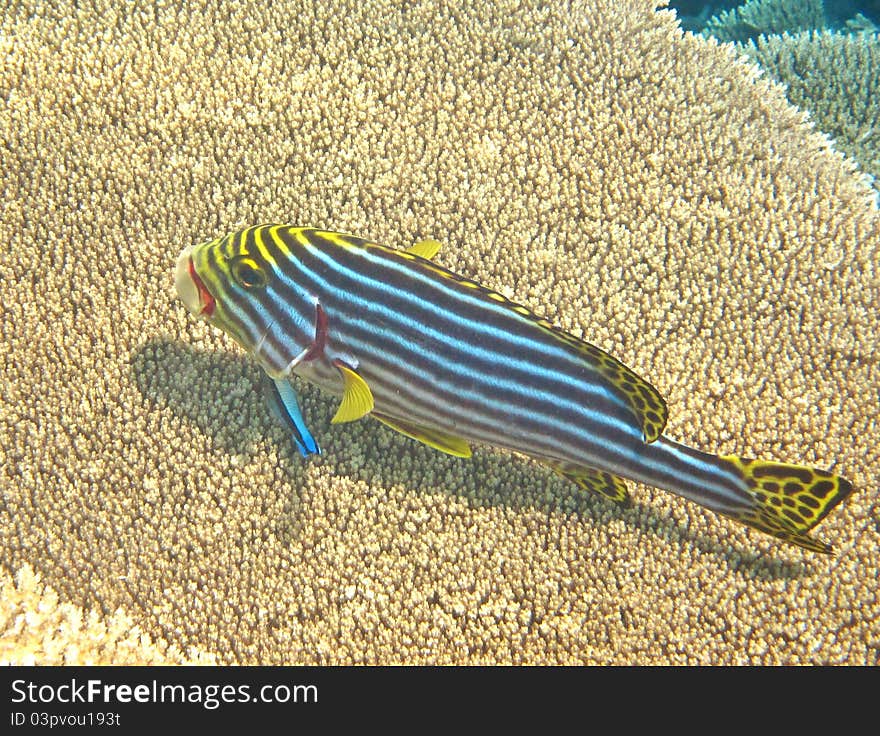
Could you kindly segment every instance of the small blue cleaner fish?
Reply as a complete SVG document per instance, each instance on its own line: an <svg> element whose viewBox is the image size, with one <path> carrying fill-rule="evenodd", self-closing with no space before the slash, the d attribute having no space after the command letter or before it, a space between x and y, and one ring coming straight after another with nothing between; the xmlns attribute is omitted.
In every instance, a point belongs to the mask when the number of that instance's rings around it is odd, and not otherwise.
<svg viewBox="0 0 880 736"><path fill-rule="evenodd" d="M332 423L354 421L368 414L397 431L453 456L470 457L472 443L495 445L533 457L582 488L617 502L629 501L624 478L664 489L778 538L816 552L830 553L831 547L807 534L853 489L849 481L831 472L798 465L703 453L662 436L668 415L664 400L653 387L609 354L564 332L522 306L431 261L440 245L427 239L402 252L350 235L301 227L264 224L184 249L177 264L176 289L187 310L225 331L256 359L274 381L294 426L298 448L303 455L319 451L301 416L289 378L295 373L342 398Z"/></svg>
<svg viewBox="0 0 880 736"><path fill-rule="evenodd" d="M298 402L295 390L287 379L277 379L272 381L268 402L275 415L286 425L291 429L295 445L303 458L307 457L312 454L320 454L320 448L308 429L303 418Z"/></svg>

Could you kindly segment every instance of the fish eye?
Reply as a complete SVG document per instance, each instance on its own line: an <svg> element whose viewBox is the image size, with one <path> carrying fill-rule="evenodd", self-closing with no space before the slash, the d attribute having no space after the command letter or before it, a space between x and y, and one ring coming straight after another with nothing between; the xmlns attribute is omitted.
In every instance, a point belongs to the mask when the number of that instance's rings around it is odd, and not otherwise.
<svg viewBox="0 0 880 736"><path fill-rule="evenodd" d="M268 280L265 270L252 259L248 257L240 257L233 260L231 267L231 272L234 279L239 285L246 289L256 289L264 287Z"/></svg>

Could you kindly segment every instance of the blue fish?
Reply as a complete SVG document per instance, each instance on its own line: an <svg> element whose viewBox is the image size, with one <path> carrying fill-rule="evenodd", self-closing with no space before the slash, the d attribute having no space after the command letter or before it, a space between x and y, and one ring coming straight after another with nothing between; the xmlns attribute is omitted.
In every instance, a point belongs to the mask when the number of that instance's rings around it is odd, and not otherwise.
<svg viewBox="0 0 880 736"><path fill-rule="evenodd" d="M285 379L278 379L271 382L268 396L269 404L275 414L292 432L294 442L303 459L313 454L320 454L321 450L308 428L303 418L299 405L297 395L290 382Z"/></svg>

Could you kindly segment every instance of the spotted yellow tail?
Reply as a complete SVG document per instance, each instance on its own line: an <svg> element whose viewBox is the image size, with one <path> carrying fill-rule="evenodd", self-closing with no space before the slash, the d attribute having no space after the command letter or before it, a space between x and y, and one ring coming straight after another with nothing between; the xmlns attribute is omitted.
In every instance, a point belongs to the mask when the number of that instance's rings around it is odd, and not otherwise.
<svg viewBox="0 0 880 736"><path fill-rule="evenodd" d="M729 515L739 521L783 540L816 552L831 553L832 546L812 538L807 533L853 490L848 480L831 472L798 465L748 459L735 456L722 456L721 459L736 468L745 482L755 502L752 507Z"/></svg>

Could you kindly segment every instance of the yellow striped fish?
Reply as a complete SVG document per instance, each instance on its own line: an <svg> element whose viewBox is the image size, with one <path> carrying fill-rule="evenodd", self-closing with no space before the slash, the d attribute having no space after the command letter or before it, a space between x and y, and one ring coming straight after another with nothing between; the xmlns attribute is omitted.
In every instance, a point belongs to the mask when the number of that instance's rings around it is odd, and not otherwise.
<svg viewBox="0 0 880 736"><path fill-rule="evenodd" d="M818 552L831 552L831 547L807 534L852 490L851 483L836 474L799 465L707 454L662 436L668 415L664 400L652 386L609 354L560 330L522 306L431 261L440 244L423 240L404 252L343 233L294 226L268 225L248 228L183 250L176 268L177 293L189 311L225 331L258 361L275 383L293 421L297 445L304 456L318 450L299 413L289 379L294 372L342 399L332 422L348 422L369 415L401 433L449 454L469 458L472 443L495 445L531 456L584 489L618 502L629 500L624 478L641 482L676 494L785 541Z"/></svg>

